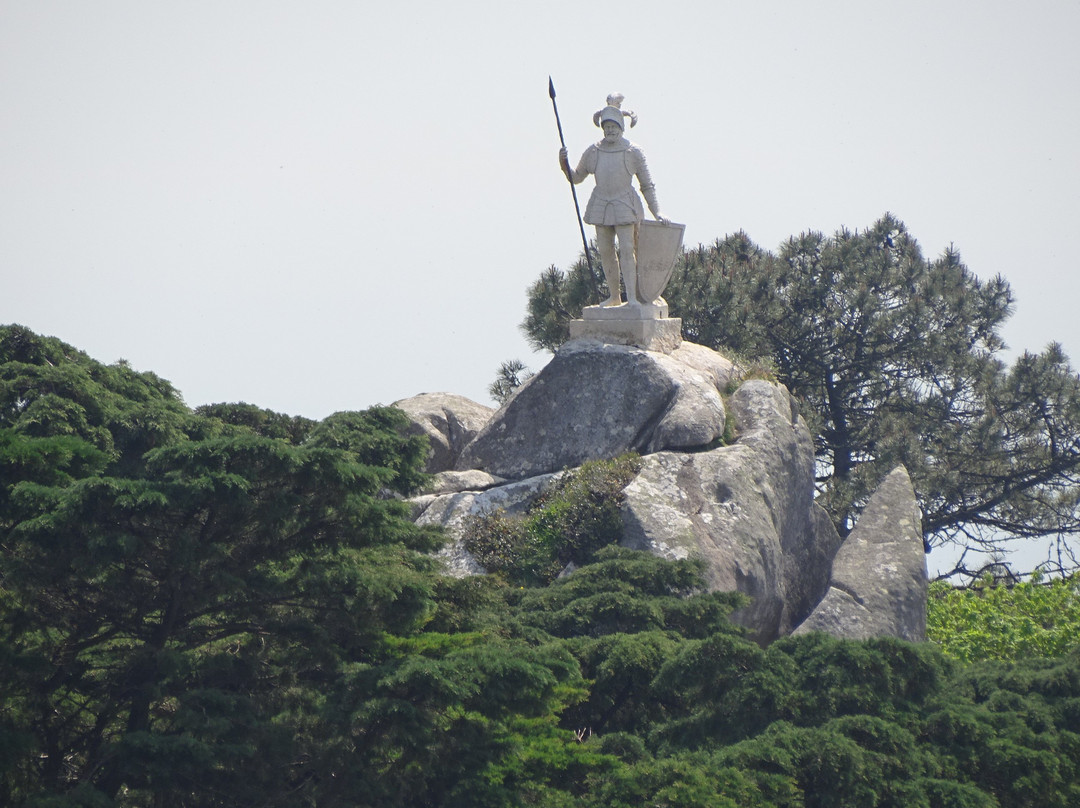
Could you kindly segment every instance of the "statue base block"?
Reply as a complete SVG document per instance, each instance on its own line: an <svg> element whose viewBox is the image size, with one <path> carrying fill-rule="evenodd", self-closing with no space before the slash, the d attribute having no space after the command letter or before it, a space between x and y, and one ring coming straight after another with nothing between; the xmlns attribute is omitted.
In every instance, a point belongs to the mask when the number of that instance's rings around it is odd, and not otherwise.
<svg viewBox="0 0 1080 808"><path fill-rule="evenodd" d="M670 353L682 343L681 330L682 318L654 317L641 317L640 308L625 305L617 307L587 307L583 312L583 319L569 321L570 339L591 339L608 344L634 345L651 351ZM596 309L604 315L589 317L590 309ZM623 316L613 316L617 311ZM631 312L636 316L630 317Z"/></svg>
<svg viewBox="0 0 1080 808"><path fill-rule="evenodd" d="M582 311L582 319L587 321L602 320L606 321L615 320L639 320L662 319L668 318L669 308L664 298L658 298L652 303L647 304L641 303L634 305L623 303L617 306L604 306L594 305L584 307Z"/></svg>

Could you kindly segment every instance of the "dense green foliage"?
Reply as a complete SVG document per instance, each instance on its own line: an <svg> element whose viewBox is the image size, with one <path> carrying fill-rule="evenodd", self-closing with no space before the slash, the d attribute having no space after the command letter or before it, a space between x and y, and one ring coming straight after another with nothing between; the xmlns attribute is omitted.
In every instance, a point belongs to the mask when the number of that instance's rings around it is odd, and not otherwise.
<svg viewBox="0 0 1080 808"><path fill-rule="evenodd" d="M609 461L590 461L564 475L530 504L528 512L520 518L498 511L470 516L464 521L464 546L488 572L501 574L518 583L549 583L569 565L578 566L592 562L595 551L618 540L622 532L622 523L619 507L622 491L641 468L637 455L628 454Z"/></svg>
<svg viewBox="0 0 1080 808"><path fill-rule="evenodd" d="M967 662L995 659L1012 661L1037 657L1060 656L1080 650L1080 574L1044 581L1037 575L1030 580L1008 586L988 576L970 588L955 588L938 581L931 585L928 607L928 637L941 646L948 655Z"/></svg>
<svg viewBox="0 0 1080 808"><path fill-rule="evenodd" d="M888 640L850 643L815 634L757 647L726 619L741 597L702 591L702 566L610 546L605 526L635 461L632 456L567 475L520 524L528 564L508 558L498 574L458 579L441 576L430 554L440 537L413 525L393 493L419 481L423 444L404 435L402 415L385 407L308 422L236 404L188 410L167 382L121 365L105 367L56 340L8 326L0 332L0 802L14 807L259 806L507 808L530 805L573 808L1061 807L1080 804L1080 655L1042 656L1038 647L1021 659L968 665L951 660L934 645ZM578 570L552 580L551 571L572 562Z"/></svg>
<svg viewBox="0 0 1080 808"><path fill-rule="evenodd" d="M0 671L5 778L0 803L17 804L35 794L65 795L92 803L146 804L161 794L176 794L170 804L231 805L260 802L276 791L285 805L327 786L336 768L332 726L349 719L341 704L347 678L398 664L385 636L418 628L432 609L430 552L438 537L409 523L404 505L378 496L383 488L406 488L415 478L424 443L401 435L402 413L388 410L335 416L311 428L303 443L258 433L277 430L290 419L261 418L250 407L216 408L204 415L191 413L167 382L120 365L105 367L60 342L12 326L0 330L0 542L4 556L0 576Z"/></svg>
<svg viewBox="0 0 1080 808"><path fill-rule="evenodd" d="M673 316L682 317L684 338L726 352L769 359L781 380L805 405L803 411L816 435L820 502L844 536L874 487L899 463L908 468L924 515L923 526L927 547L947 542L991 550L1011 539L1071 536L1080 531L1080 381L1057 344L1038 354L1023 354L1008 368L997 357L1004 346L999 331L1013 308L1011 290L1000 276L983 282L969 271L953 248L928 261L902 223L888 214L864 232L841 230L832 236L811 232L787 240L776 255L757 246L743 232L684 253L665 292ZM580 262L567 273L549 267L531 288L524 328L534 346L552 349L567 338L567 323L588 300L586 271ZM1062 541L1053 560L1066 569L1077 564Z"/></svg>

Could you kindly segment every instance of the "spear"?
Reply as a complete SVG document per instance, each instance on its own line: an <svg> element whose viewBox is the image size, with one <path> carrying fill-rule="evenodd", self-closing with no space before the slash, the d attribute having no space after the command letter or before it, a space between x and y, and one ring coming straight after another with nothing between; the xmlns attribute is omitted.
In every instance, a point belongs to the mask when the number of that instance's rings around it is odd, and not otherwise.
<svg viewBox="0 0 1080 808"><path fill-rule="evenodd" d="M584 250L594 289L599 299L599 291L598 284L591 260L591 255L584 229L575 187L572 178L568 177L571 189ZM551 78L549 75L549 95L551 99L559 133L561 146L565 149L565 143L556 101L556 92Z"/></svg>

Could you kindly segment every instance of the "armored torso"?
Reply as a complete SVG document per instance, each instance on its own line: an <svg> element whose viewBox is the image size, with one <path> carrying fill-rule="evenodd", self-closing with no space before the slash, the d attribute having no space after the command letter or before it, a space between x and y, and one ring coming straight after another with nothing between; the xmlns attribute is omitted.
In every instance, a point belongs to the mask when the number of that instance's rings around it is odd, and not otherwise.
<svg viewBox="0 0 1080 808"><path fill-rule="evenodd" d="M640 223L644 218L644 206L631 181L637 176L643 193L649 194L653 187L642 151L624 138L612 145L602 141L589 147L583 155L574 174L574 182L579 182L588 174L594 174L596 185L585 209L584 220L588 224L613 226Z"/></svg>

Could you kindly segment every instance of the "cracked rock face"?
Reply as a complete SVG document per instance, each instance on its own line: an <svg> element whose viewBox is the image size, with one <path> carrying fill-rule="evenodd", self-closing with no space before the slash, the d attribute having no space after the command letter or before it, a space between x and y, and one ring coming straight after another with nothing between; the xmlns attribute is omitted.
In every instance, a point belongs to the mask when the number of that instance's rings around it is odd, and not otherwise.
<svg viewBox="0 0 1080 808"><path fill-rule="evenodd" d="M587 460L610 458L631 450L644 454L665 450L688 450L707 446L724 435L725 411L717 384L725 360L716 353L711 364L692 349L667 355L634 347L579 340L565 344L547 366L523 385L464 449L456 464L458 470L479 469L506 479L521 479L579 465Z"/></svg>
<svg viewBox="0 0 1080 808"><path fill-rule="evenodd" d="M749 381L740 387L729 401L740 434L736 444L698 453L661 452L644 457L642 471L624 490L625 545L671 558L698 557L705 559L708 589L744 592L752 602L734 615L735 620L750 629L757 640L765 643L787 632L805 617L825 592L832 556L840 541L829 521L813 502L814 445L785 388L762 381Z"/></svg>
<svg viewBox="0 0 1080 808"><path fill-rule="evenodd" d="M453 469L464 446L474 438L495 411L462 396L446 393L425 393L395 402L392 406L404 411L409 417L412 424L409 430L411 434L422 434L428 437L430 449L424 471L433 474Z"/></svg>
<svg viewBox="0 0 1080 808"><path fill-rule="evenodd" d="M870 499L858 522L837 553L833 563L830 587L821 602L795 632L823 631L839 637L854 639L891 636L913 641L925 640L926 633L927 574L921 527L921 515L907 471L899 466L886 477Z"/></svg>

